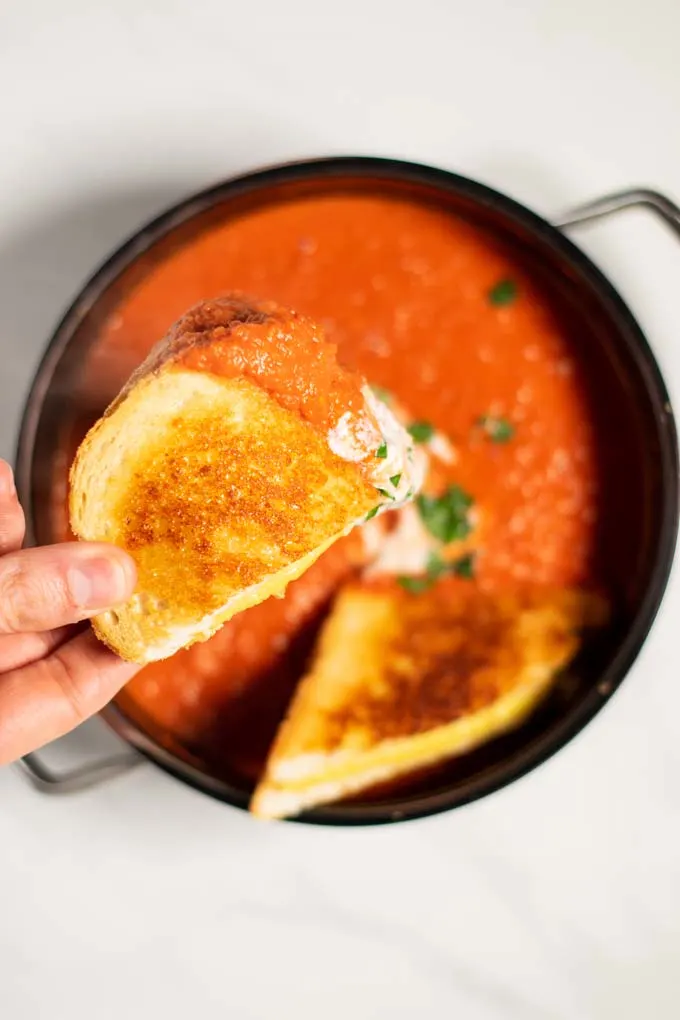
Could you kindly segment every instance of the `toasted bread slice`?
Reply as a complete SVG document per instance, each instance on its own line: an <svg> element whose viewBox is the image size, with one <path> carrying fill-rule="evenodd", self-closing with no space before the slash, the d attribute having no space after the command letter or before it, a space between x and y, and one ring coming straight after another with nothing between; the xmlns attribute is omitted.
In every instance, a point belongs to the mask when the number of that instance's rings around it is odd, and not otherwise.
<svg viewBox="0 0 680 1020"><path fill-rule="evenodd" d="M273 305L232 297L205 303L188 313L154 350L80 446L71 471L70 512L72 530L79 539L111 542L127 550L137 562L138 589L129 603L98 615L93 622L97 635L123 658L144 663L170 656L179 649L209 637L229 618L273 595L278 595L335 541L370 514L401 505L417 488L417 470L410 438L360 378L338 366L334 350L311 321Z"/></svg>
<svg viewBox="0 0 680 1020"><path fill-rule="evenodd" d="M253 797L251 811L262 818L293 816L313 806L331 802L461 754L518 725L547 690L559 670L568 663L578 648L580 629L605 622L606 606L599 597L575 590L490 596L464 581L446 582L416 597L389 585L375 590L354 585L343 589L322 631L311 668L301 682L269 757L265 774Z"/></svg>

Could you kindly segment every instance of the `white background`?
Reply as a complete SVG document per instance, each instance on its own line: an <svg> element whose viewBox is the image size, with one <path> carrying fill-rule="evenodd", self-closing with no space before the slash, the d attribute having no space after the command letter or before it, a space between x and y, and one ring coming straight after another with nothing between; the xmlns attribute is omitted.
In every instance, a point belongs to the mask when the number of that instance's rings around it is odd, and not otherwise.
<svg viewBox="0 0 680 1020"><path fill-rule="evenodd" d="M263 824L202 797L146 766L110 786L64 801L39 797L12 768L0 771L0 1016L5 1020L113 1020L117 1018L400 1018L664 1020L680 1015L680 674L677 644L680 590L676 575L652 636L628 681L604 713L564 752L516 786L462 811L406 826L357 831ZM317 154L366 153L409 157L460 170L511 193L545 214L622 185L651 184L680 198L680 5L677 0L515 0L400 0L251 2L152 0L3 0L0 20L0 454L10 455L23 396L45 339L62 309L93 266L147 217L196 187L259 164ZM675 396L680 388L680 244L648 215L634 213L579 234L579 240L619 285L647 330Z"/></svg>

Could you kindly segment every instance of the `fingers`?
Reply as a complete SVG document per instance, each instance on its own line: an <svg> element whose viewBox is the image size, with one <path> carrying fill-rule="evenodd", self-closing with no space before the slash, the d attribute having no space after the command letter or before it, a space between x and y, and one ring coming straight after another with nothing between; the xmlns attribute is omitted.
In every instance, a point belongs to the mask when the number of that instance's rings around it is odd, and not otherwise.
<svg viewBox="0 0 680 1020"><path fill-rule="evenodd" d="M0 559L0 634L36 632L49 630L77 622L124 601L132 595L136 579L134 563L128 555L116 547L102 543L66 543L10 553Z"/></svg>
<svg viewBox="0 0 680 1020"><path fill-rule="evenodd" d="M91 631L73 636L71 625L128 599L133 593L137 575L132 559L120 549L103 543L74 543L20 551L24 536L24 516L16 494L11 467L0 460L0 766L60 736L103 707L140 667L122 661L96 639Z"/></svg>
<svg viewBox="0 0 680 1020"><path fill-rule="evenodd" d="M18 500L14 484L13 472L9 464L0 459L0 555L20 549L23 541L25 529L24 515Z"/></svg>
<svg viewBox="0 0 680 1020"><path fill-rule="evenodd" d="M63 627L54 630L36 633L0 635L0 675L37 661L45 657L61 645L70 637L74 636L74 627Z"/></svg>
<svg viewBox="0 0 680 1020"><path fill-rule="evenodd" d="M0 677L0 765L6 764L62 735L102 708L139 669L138 665L124 662L97 640L89 630L70 640L47 658Z"/></svg>

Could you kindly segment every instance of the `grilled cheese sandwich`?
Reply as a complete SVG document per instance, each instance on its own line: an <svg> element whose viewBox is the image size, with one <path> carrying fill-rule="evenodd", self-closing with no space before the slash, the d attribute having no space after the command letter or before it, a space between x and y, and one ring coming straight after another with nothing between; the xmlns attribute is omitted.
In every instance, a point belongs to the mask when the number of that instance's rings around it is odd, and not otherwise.
<svg viewBox="0 0 680 1020"><path fill-rule="evenodd" d="M410 437L360 377L338 365L335 349L311 320L270 303L231 296L199 305L186 314L152 352L80 446L71 471L70 520L78 539L112 542L128 551L138 566L138 588L130 601L98 615L92 623L98 636L123 658L143 663L169 657L179 649L211 636L226 620L269 597L282 595L288 583L303 573L335 541L365 519L403 505L416 493L422 472Z"/></svg>
<svg viewBox="0 0 680 1020"><path fill-rule="evenodd" d="M422 594L412 595L389 583L378 587L351 585L342 590L323 629L308 673L303 677L268 759L266 771L252 799L251 812L265 819L292 816L317 805L333 802L464 753L521 723L578 650L582 629L604 623L607 608L601 597L574 590L539 591L497 595L485 594L466 581L446 581Z"/></svg>

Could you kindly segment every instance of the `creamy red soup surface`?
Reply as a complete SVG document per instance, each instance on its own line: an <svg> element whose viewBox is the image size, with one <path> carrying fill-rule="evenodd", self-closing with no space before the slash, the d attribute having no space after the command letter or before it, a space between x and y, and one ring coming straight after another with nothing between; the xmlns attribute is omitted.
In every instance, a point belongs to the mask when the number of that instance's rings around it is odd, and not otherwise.
<svg viewBox="0 0 680 1020"><path fill-rule="evenodd" d="M475 584L495 590L530 584L562 586L598 584L594 553L599 510L596 434L582 366L576 355L571 320L536 273L476 225L430 205L374 194L331 194L270 204L210 227L155 262L110 312L100 328L91 370L114 363L130 370L191 304L233 290L282 303L316 319L338 346L341 361L408 408L410 419L444 436L456 452L450 463L438 464L447 484L461 487L485 524L475 552L473 576L441 582ZM280 600L269 600L229 622L213 639L142 670L119 697L120 708L155 735L211 764L212 769L254 780L313 642L314 632L337 587L354 574L361 559L361 537L355 533L332 547ZM70 455L63 453L64 479Z"/></svg>

